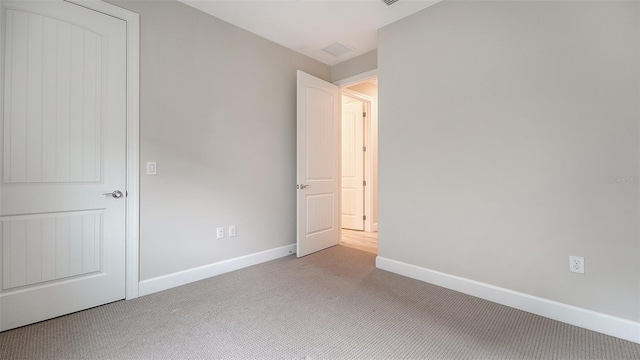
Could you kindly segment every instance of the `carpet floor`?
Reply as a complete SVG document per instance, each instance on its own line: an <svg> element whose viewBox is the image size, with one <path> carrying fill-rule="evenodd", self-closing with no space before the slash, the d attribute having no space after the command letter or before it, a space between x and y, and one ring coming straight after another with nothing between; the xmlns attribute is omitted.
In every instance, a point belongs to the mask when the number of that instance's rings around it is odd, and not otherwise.
<svg viewBox="0 0 640 360"><path fill-rule="evenodd" d="M28 326L0 333L0 359L476 359L640 359L640 345L569 325L377 269L374 265L375 255L342 246L337 246L300 259L291 256L129 301L120 301Z"/></svg>

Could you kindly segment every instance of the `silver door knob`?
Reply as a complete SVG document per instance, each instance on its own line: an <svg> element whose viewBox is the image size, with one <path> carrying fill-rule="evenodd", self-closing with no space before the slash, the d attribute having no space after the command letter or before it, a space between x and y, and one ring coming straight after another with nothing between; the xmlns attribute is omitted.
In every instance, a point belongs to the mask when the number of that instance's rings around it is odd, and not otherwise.
<svg viewBox="0 0 640 360"><path fill-rule="evenodd" d="M109 196L110 196L116 199L120 198L124 195L123 194L121 191L117 190L114 191L109 193L105 193L102 195Z"/></svg>
<svg viewBox="0 0 640 360"><path fill-rule="evenodd" d="M304 189L311 186L312 185L308 185L302 184L300 185L300 189Z"/></svg>

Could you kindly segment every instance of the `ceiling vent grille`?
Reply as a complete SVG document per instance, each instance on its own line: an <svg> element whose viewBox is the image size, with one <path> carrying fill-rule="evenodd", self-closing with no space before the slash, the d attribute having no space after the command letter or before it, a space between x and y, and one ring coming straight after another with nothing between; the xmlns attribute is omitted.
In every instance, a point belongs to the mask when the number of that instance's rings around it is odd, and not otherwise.
<svg viewBox="0 0 640 360"><path fill-rule="evenodd" d="M380 0L388 6L390 6L400 0Z"/></svg>
<svg viewBox="0 0 640 360"><path fill-rule="evenodd" d="M337 42L328 46L323 49L322 50L334 56L334 57L338 57L344 54L353 50L353 48L338 42Z"/></svg>

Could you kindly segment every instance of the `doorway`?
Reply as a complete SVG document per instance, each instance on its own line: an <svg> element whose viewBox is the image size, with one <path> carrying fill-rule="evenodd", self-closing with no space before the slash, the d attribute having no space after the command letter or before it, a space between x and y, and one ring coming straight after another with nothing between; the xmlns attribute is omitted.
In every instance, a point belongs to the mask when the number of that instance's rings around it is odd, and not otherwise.
<svg viewBox="0 0 640 360"><path fill-rule="evenodd" d="M345 86L341 88L342 110L342 145L341 152L342 160L341 215L342 228L341 233L341 244L347 246L370 252L377 253L378 208L377 193L377 105L378 87L377 78L375 77L363 81Z"/></svg>

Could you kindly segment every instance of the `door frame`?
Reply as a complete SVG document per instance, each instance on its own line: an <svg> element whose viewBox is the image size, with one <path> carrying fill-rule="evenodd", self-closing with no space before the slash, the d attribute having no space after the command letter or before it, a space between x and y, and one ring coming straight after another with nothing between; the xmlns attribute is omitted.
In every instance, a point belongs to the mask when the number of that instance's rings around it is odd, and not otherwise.
<svg viewBox="0 0 640 360"><path fill-rule="evenodd" d="M127 81L126 85L127 91L126 148L126 172L125 239L125 298L129 300L139 297L139 93L140 55L140 27L139 14L100 0L64 0L64 1L120 19L126 22L126 45Z"/></svg>
<svg viewBox="0 0 640 360"><path fill-rule="evenodd" d="M333 84L341 88L347 87L373 79L378 77L378 68L364 72L342 79L334 81Z"/></svg>
<svg viewBox="0 0 640 360"><path fill-rule="evenodd" d="M363 102L367 116L364 117L363 142L367 150L364 156L364 179L367 185L364 188L364 211L366 218L364 221L364 231L369 232L378 231L374 226L373 207L373 154L376 148L372 143L373 125L372 126L373 112L373 105L374 99L367 95L345 88L340 88L341 94Z"/></svg>
<svg viewBox="0 0 640 360"><path fill-rule="evenodd" d="M371 165L370 167L371 153L370 138L371 98L365 95L346 88L341 88L340 93L341 95L360 102L364 108L363 110L367 115L363 117L362 132L363 140L363 146L368 150L363 155L363 179L368 185L363 187L363 212L366 217L366 220L362 220L363 226L363 230L367 232L371 232L371 223L372 219L371 204L372 199L369 190L371 182ZM344 142L342 143L341 152L343 151ZM341 111L341 122L344 114Z"/></svg>
<svg viewBox="0 0 640 360"><path fill-rule="evenodd" d="M379 78L379 73L377 68L332 82L339 87L342 94L350 86L367 81L372 79ZM367 118L367 126L365 130L369 134L375 133L375 137L378 138L378 118L377 113L378 109L377 100L367 96L370 102L369 112L373 115ZM378 152L377 144L374 146L367 141L367 149L371 149L373 151L368 151L365 158L369 161L365 165L369 165L367 171L371 171L371 165L374 160L377 161L377 157L374 159L371 158L374 152ZM373 214L373 185L368 191L365 191L365 202L368 202L370 208L365 209L368 214ZM370 223L369 220L365 221L365 231L370 232L374 232L378 231L378 223L373 222L373 216L369 217L371 221ZM372 179L372 173L366 172L365 177L369 184Z"/></svg>

